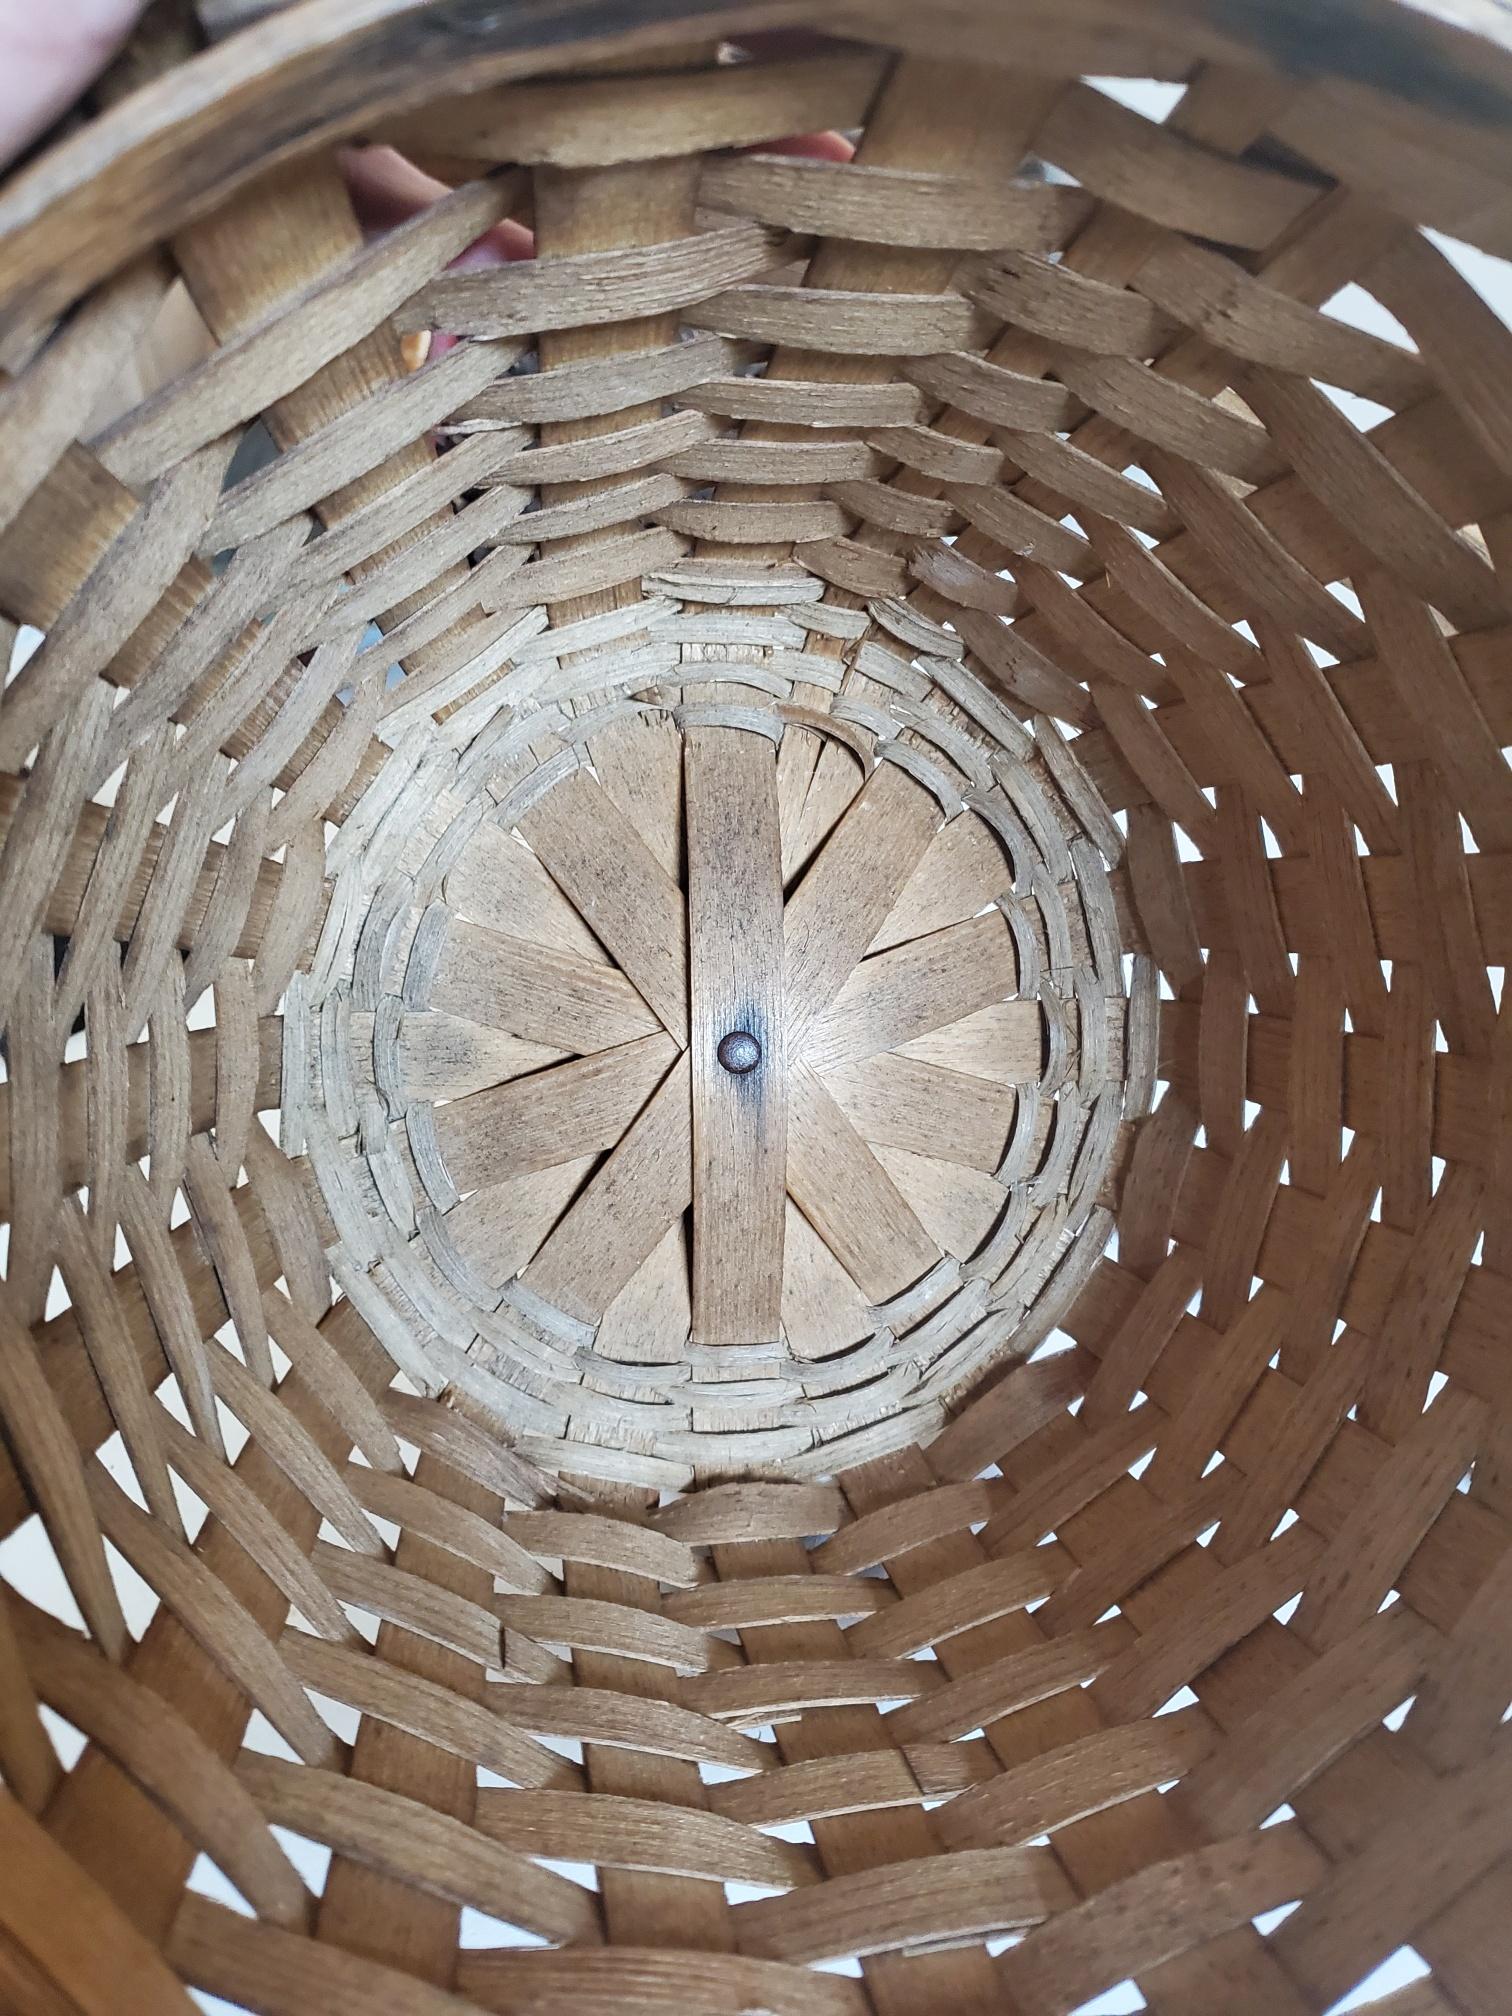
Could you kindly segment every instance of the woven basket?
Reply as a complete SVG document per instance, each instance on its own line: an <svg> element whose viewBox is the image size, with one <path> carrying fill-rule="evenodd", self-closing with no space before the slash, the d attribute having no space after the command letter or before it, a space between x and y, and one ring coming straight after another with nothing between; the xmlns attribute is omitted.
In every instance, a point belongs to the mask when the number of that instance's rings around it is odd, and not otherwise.
<svg viewBox="0 0 1512 2016"><path fill-rule="evenodd" d="M1059 2015L1318 2016L1355 1988L1380 2016L1505 2016L1512 2003L1512 1057L1499 986L1512 928L1512 338L1469 279L1512 253L1512 35L1488 4L1485 39L1389 0L1300 9L1283 0L842 0L808 33L772 2L205 1L159 10L88 101L0 192L0 972L0 1498L0 2007L30 2016L414 2016Z"/></svg>

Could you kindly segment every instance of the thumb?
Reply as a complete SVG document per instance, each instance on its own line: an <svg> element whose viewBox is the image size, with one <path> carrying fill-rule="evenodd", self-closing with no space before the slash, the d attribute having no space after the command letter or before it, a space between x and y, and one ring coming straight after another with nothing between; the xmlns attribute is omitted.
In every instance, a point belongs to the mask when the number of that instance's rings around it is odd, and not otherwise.
<svg viewBox="0 0 1512 2016"><path fill-rule="evenodd" d="M115 53L142 11L142 0L0 0L0 165L8 161L64 111Z"/></svg>

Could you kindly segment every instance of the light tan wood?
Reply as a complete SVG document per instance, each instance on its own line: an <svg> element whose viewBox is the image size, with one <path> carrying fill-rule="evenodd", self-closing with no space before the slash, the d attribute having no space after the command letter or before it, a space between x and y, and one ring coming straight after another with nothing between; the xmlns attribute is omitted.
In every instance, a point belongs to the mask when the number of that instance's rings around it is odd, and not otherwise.
<svg viewBox="0 0 1512 2016"><path fill-rule="evenodd" d="M867 782L789 903L785 926L787 957L787 1007L791 1042L798 1047L810 1023L828 1009L918 865L938 825L937 809L925 794L893 766L883 766Z"/></svg>
<svg viewBox="0 0 1512 2016"><path fill-rule="evenodd" d="M797 1204L871 1303L879 1303L902 1291L926 1271L938 1257L938 1249L820 1080L804 1066L796 1067L790 1079L788 1183Z"/></svg>
<svg viewBox="0 0 1512 2016"><path fill-rule="evenodd" d="M521 830L536 855L677 1042L685 1045L688 1033L688 929L679 890L653 858L638 833L594 780L580 771L566 778L523 818Z"/></svg>
<svg viewBox="0 0 1512 2016"><path fill-rule="evenodd" d="M629 1042L655 1031L656 1018L624 975L574 953L560 952L460 922L450 925L425 1005L533 1041L587 1053ZM567 1039L561 1047L552 1043L556 1035Z"/></svg>
<svg viewBox="0 0 1512 2016"><path fill-rule="evenodd" d="M437 1116L437 1138L452 1178L463 1190L575 1161L586 1155L613 1147L678 1054L669 1036L655 1034L555 1067L549 1078L539 1073L448 1103Z"/></svg>
<svg viewBox="0 0 1512 2016"><path fill-rule="evenodd" d="M691 957L693 1181L692 1336L702 1344L774 1342L780 1320L787 1154L787 1076L781 870L775 768L766 739L730 729L699 729L687 737L685 783L689 865L688 919ZM717 1056L721 1041L736 1031L753 1037L761 1049L756 1069L732 1074Z"/></svg>
<svg viewBox="0 0 1512 2016"><path fill-rule="evenodd" d="M805 1053L816 1070L851 1062L906 1044L992 1004L1016 986L1010 934L1001 913L994 908L979 918L874 956L859 966L809 1032Z"/></svg>
<svg viewBox="0 0 1512 2016"><path fill-rule="evenodd" d="M185 2007L189 1990L289 2016L505 2008L1061 2015L1131 1981L1149 2008L1322 2016L1406 1945L1424 1978L1376 2000L1398 2016L1505 2016L1512 1528L1506 1353L1512 1046L1501 983L1512 939L1510 337L1483 283L1511 251L1512 55L1493 9L1374 1L1342 39L1286 8L1074 0L1038 10L853 0L822 22L765 0L698 13L627 0L607 27L542 10L204 0L163 10L0 188L0 919L0 1864L0 2004L41 2015ZM721 1075L712 1045L759 1021L765 1077Z"/></svg>
<svg viewBox="0 0 1512 2016"><path fill-rule="evenodd" d="M868 1143L934 1154L937 1158L990 1172L997 1169L1005 1151L1015 1105L1013 1094L986 1080L948 1071L901 1053L876 1056L825 1071L827 1088Z"/></svg>
<svg viewBox="0 0 1512 2016"><path fill-rule="evenodd" d="M570 1211L561 1219L523 1277L533 1291L585 1321L599 1317L692 1199L692 1159L689 1067L686 1056L673 1069Z"/></svg>

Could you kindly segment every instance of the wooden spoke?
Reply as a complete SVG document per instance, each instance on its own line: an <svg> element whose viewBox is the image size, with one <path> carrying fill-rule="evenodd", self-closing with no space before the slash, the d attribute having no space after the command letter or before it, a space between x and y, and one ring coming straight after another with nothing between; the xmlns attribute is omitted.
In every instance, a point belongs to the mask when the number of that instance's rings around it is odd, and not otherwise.
<svg viewBox="0 0 1512 2016"><path fill-rule="evenodd" d="M681 892L627 817L591 775L580 769L567 776L519 821L520 830L550 875L563 889L635 987L679 1043L687 1042L688 1016L687 922Z"/></svg>
<svg viewBox="0 0 1512 2016"><path fill-rule="evenodd" d="M484 822L466 844L445 883L446 901L459 915L479 925L559 951L572 953L604 964L606 952L576 908L523 841L494 822Z"/></svg>
<svg viewBox="0 0 1512 2016"><path fill-rule="evenodd" d="M662 1032L458 1099L437 1111L437 1140L453 1181L462 1189L556 1166L614 1146L678 1054L673 1040Z"/></svg>
<svg viewBox="0 0 1512 2016"><path fill-rule="evenodd" d="M870 1302L884 1302L910 1285L939 1260L939 1249L819 1078L801 1065L790 1073L788 1182L792 1197Z"/></svg>
<svg viewBox="0 0 1512 2016"><path fill-rule="evenodd" d="M853 973L826 1014L812 1025L804 1053L817 1070L866 1057L915 1039L1002 999L1017 984L1011 937L1002 914L994 908L983 915L865 960Z"/></svg>
<svg viewBox="0 0 1512 2016"><path fill-rule="evenodd" d="M432 1008L508 1031L524 1039L583 1054L612 1047L657 1031L659 1021L623 974L573 953L557 951L454 919L450 923L428 1004Z"/></svg>
<svg viewBox="0 0 1512 2016"><path fill-rule="evenodd" d="M866 1141L874 1145L887 1144L978 1170L993 1171L1000 1165L1015 1111L1015 1094L1007 1087L898 1054L880 1054L824 1074L826 1086Z"/></svg>
<svg viewBox="0 0 1512 2016"><path fill-rule="evenodd" d="M858 794L788 904L785 928L789 1046L799 1045L810 1024L829 1007L890 911L940 825L939 805L895 765L882 764Z"/></svg>
<svg viewBox="0 0 1512 2016"><path fill-rule="evenodd" d="M446 1233L468 1266L496 1287L511 1279L529 1262L593 1168L594 1156L579 1159L478 1189L447 1213L443 1222Z"/></svg>
<svg viewBox="0 0 1512 2016"><path fill-rule="evenodd" d="M544 1070L562 1059L565 1053L552 1047L525 1041L509 1033L439 1013L423 1012L405 1016L399 1029L398 1048L402 1090L408 1099L458 1100L489 1087Z"/></svg>
<svg viewBox="0 0 1512 2016"><path fill-rule="evenodd" d="M594 1178L555 1228L522 1277L534 1292L584 1322L596 1322L690 1202L692 1189L689 1066L685 1055L666 1078Z"/></svg>
<svg viewBox="0 0 1512 2016"><path fill-rule="evenodd" d="M1012 885L1012 866L997 839L980 819L959 817L949 821L938 831L869 948L874 953L973 917Z"/></svg>
<svg viewBox="0 0 1512 2016"><path fill-rule="evenodd" d="M685 777L692 988L693 1243L692 1322L694 1339L707 1344L775 1341L780 1327L785 1192L786 1126L781 855L773 749L764 737L727 728L692 729L686 738ZM745 1032L760 1045L760 1061L749 1071L732 1072L719 1061L718 1045L731 1032Z"/></svg>

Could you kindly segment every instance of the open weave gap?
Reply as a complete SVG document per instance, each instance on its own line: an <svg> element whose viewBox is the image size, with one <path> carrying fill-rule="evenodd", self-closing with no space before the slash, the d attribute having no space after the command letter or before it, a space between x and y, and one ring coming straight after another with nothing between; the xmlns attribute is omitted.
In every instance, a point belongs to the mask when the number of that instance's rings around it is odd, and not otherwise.
<svg viewBox="0 0 1512 2016"><path fill-rule="evenodd" d="M1462 273L1512 254L1512 54L1390 0L1311 21L1286 6L850 0L809 33L777 5L588 9L204 0L148 27L78 118L0 190L0 1219L0 2007L40 2016L523 2012L1321 2016L1354 1990L1378 2016L1506 2016L1512 1816L1506 1033L1512 338Z"/></svg>

